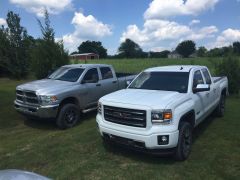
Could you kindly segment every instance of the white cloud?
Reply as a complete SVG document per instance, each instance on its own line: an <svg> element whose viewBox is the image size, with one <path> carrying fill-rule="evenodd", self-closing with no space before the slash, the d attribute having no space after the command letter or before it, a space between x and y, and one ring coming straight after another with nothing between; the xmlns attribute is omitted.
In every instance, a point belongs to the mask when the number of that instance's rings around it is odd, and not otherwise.
<svg viewBox="0 0 240 180"><path fill-rule="evenodd" d="M208 26L204 27L198 30L194 31L192 31L192 32L188 37L187 35L186 39L196 40L200 40L208 38L212 38L216 36L215 35L218 31L217 27L215 26Z"/></svg>
<svg viewBox="0 0 240 180"><path fill-rule="evenodd" d="M225 30L217 37L215 42L208 44L208 48L210 48L210 49L215 47L219 47L228 46L234 42L235 41L240 41L240 29L233 29L229 28Z"/></svg>
<svg viewBox="0 0 240 180"><path fill-rule="evenodd" d="M120 39L120 42L124 41L127 38L131 39L137 43L145 50L155 50L153 51L164 49L170 49L176 46L180 41L188 39L196 41L208 38L213 38L218 31L218 29L214 26L209 26L203 27L199 29L191 29L189 26L180 24L176 22L172 21L152 19L145 20L145 22L143 28L144 29L140 29L135 25L129 25L126 30L122 35ZM167 44L165 47L162 45Z"/></svg>
<svg viewBox="0 0 240 180"><path fill-rule="evenodd" d="M6 26L7 25L6 20L4 18L0 18L0 26L3 26L1 25Z"/></svg>
<svg viewBox="0 0 240 180"><path fill-rule="evenodd" d="M63 11L67 9L71 9L72 7L72 0L10 0L11 3L23 8L30 12L32 12L36 14L37 16L42 17L44 14L44 10L47 9L50 14L58 14Z"/></svg>
<svg viewBox="0 0 240 180"><path fill-rule="evenodd" d="M92 15L84 16L84 14L80 12L75 12L75 14L72 20L72 24L73 24L75 29L73 33L71 33L67 34L62 37L65 47L71 52L77 50L77 46L82 42L86 40L97 40L107 36L109 36L112 34L112 30L111 26L102 22L98 20L93 16Z"/></svg>
<svg viewBox="0 0 240 180"><path fill-rule="evenodd" d="M214 7L219 0L166 0L153 0L150 4L148 9L145 11L144 16L145 19L164 18L179 15L197 15L202 12L207 10L210 9L214 8Z"/></svg>
<svg viewBox="0 0 240 180"><path fill-rule="evenodd" d="M201 21L197 19L193 19L189 24L191 26L197 24L201 23L199 22Z"/></svg>

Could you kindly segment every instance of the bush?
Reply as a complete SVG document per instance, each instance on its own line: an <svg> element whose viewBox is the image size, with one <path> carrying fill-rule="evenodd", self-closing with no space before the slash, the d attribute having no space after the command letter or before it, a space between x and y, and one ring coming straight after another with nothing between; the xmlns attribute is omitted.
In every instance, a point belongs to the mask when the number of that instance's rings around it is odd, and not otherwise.
<svg viewBox="0 0 240 180"><path fill-rule="evenodd" d="M228 77L229 87L229 93L232 94L237 94L239 93L240 85L240 64L238 59L234 57L228 56L230 57L223 58L223 60L219 63L216 66L216 73L219 75L223 76L227 76Z"/></svg>

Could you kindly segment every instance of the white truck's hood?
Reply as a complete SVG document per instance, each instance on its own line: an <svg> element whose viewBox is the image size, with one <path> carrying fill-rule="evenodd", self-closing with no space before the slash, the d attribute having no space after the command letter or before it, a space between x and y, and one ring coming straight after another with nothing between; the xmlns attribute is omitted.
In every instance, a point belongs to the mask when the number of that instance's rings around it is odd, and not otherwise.
<svg viewBox="0 0 240 180"><path fill-rule="evenodd" d="M175 101L184 95L180 93L176 92L165 91L153 90L133 89L126 89L118 91L107 95L101 98L100 101L104 103L106 101L115 103L128 104L143 106L148 106L148 107L156 109L157 108L162 109L166 108L167 105L172 102Z"/></svg>

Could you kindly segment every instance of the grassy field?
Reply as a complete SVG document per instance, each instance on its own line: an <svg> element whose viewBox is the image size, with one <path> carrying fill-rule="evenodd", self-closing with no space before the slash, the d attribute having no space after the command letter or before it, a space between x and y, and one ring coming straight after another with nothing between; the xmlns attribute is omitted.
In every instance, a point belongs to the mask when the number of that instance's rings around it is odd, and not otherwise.
<svg viewBox="0 0 240 180"><path fill-rule="evenodd" d="M97 131L95 119L96 112L91 113L84 116L82 121L74 128L63 131L57 129L54 122L43 120L33 121L27 120L16 112L13 107L13 101L15 97L15 87L24 81L17 81L5 79L0 79L0 169L22 169L35 172L56 179L195 179L240 179L240 120L239 108L240 106L240 97L229 97L227 101L227 110L224 118L217 118L211 116L194 131L194 140L192 152L188 160L184 162L175 162L173 159L164 157L155 157L130 151L117 147L108 148L103 146L101 139ZM147 67L166 64L176 64L176 60L164 61L151 60L147 61L132 61L126 60L118 61L114 60L108 61L96 61L99 63L111 63L118 71L133 72L137 72ZM213 69L212 63L205 59L201 60L193 60L197 64L205 64ZM189 64L192 60L188 62L178 62L181 64Z"/></svg>

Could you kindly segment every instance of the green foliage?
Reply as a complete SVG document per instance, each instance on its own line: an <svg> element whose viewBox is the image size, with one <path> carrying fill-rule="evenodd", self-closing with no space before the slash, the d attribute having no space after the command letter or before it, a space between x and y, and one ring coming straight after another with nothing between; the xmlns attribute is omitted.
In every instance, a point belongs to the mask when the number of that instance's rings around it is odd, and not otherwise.
<svg viewBox="0 0 240 180"><path fill-rule="evenodd" d="M197 52L197 56L200 57L205 57L207 52L207 49L203 46L202 46L198 48Z"/></svg>
<svg viewBox="0 0 240 180"><path fill-rule="evenodd" d="M56 44L54 36L55 34L53 28L51 28L50 23L49 16L46 10L45 15L44 25L38 20L41 30L43 37L44 38L36 40L35 46L32 51L31 55L32 59L33 68L35 75L38 79L45 78L49 73L51 71L63 65L68 64L68 53L64 50L63 43L61 42L57 42Z"/></svg>
<svg viewBox="0 0 240 180"><path fill-rule="evenodd" d="M129 39L126 39L125 41L121 43L119 49L118 47L119 55L117 55L121 58L138 58L144 56L143 52L139 45L133 41Z"/></svg>
<svg viewBox="0 0 240 180"><path fill-rule="evenodd" d="M99 41L84 41L86 42L82 42L78 48L79 53L93 53L98 54L100 58L106 58L107 56L107 49L106 49L103 47L101 42Z"/></svg>
<svg viewBox="0 0 240 180"><path fill-rule="evenodd" d="M24 77L28 74L30 62L30 57L28 52L30 48L31 45L30 36L28 36L26 29L21 26L20 23L21 20L18 14L16 14L11 11L10 10L7 14L7 28L2 27L0 31L0 68L3 73L5 73L9 74L15 78L19 79Z"/></svg>
<svg viewBox="0 0 240 180"><path fill-rule="evenodd" d="M239 55L240 55L240 42L238 41L234 42L233 43L233 50L234 54Z"/></svg>
<svg viewBox="0 0 240 180"><path fill-rule="evenodd" d="M167 50L163 50L165 51L157 52L150 52L149 54L151 59L152 58L167 58L169 53L171 52Z"/></svg>
<svg viewBox="0 0 240 180"><path fill-rule="evenodd" d="M181 55L186 58L188 57L195 52L196 48L195 46L195 42L194 42L190 40L185 40L187 41L184 41L178 44L177 48L176 49L177 52Z"/></svg>
<svg viewBox="0 0 240 180"><path fill-rule="evenodd" d="M216 73L219 75L226 76L228 77L229 85L229 93L232 94L238 94L240 87L240 64L237 58L231 57L226 57L216 65Z"/></svg>

